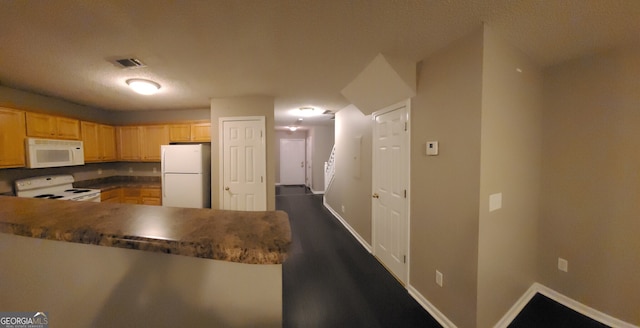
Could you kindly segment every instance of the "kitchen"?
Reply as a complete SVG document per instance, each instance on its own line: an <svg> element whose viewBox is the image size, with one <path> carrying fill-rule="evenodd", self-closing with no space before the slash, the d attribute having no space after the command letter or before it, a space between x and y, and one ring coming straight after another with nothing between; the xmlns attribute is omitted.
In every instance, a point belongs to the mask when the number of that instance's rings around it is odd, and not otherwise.
<svg viewBox="0 0 640 328"><path fill-rule="evenodd" d="M118 309L120 320L141 324L150 322L138 315L142 311L161 312L158 307L173 306L172 320L202 324L203 314L215 315L215 321L241 326L253 321L279 327L281 319L281 263L285 259L290 236L286 214L281 212L232 213L218 210L178 207L139 206L129 204L161 205L162 150L169 152L175 148L203 148L202 167L209 168L209 124L206 120L180 121L167 120L161 123L126 125L113 125L27 110L13 100L42 101L47 109L49 98L1 87L5 96L2 101L11 101L12 108L3 107L0 113L10 113L16 121L7 123L3 116L1 134L14 131L19 134L1 140L14 142L15 146L3 148L20 154L22 162L13 163L0 170L5 195L31 196L54 194L50 188L59 188L79 197L99 192L103 203L62 201L55 196L34 200L18 197L0 197L2 211L0 224L2 257L21 268L1 271L0 276L12 284L3 284L4 292L15 296L19 288L29 288L29 280L37 279L37 269L21 262L20 258L37 259L29 263L47 266L48 275L58 277L55 287L44 282L24 300L17 296L9 303L2 303L3 310L45 304L51 313L63 313L76 298L58 304L51 298L60 297L50 289L63 288L67 295L81 295L86 286L75 284L78 279L90 282L97 299L75 305L85 310L82 316L60 316L58 323L115 324L114 318L104 317L103 301L111 310ZM44 136L30 131L27 118L34 115L65 122L64 127L73 126L70 130L59 129L56 136L62 145L55 145L54 150L69 151L68 163L41 163L47 156L28 155L31 148L48 151L49 144L33 144ZM180 298L170 299L141 308L131 299L155 297L178 290L186 291L194 288L193 279L199 280L200 302L184 305ZM120 290L123 281L135 281L142 284L156 275L135 263L145 262L145 267L168 268L164 287L152 286ZM84 165L72 160L78 141L83 141ZM264 234L265 227L254 222L271 222L269 231L279 231L274 235ZM46 176L44 189L32 179L36 176ZM228 230L231 223L236 227L240 221L246 230ZM44 228L52 233L45 236L37 232ZM209 295L232 295L223 300ZM129 303L129 312L117 308ZM97 135L98 144L93 143L97 150L89 148ZM210 207L205 200L201 205L187 207ZM76 104L62 103L68 107L79 108ZM87 263L92 263L93 269L85 270ZM71 166L36 168L34 167L67 165ZM81 244L108 246L96 248ZM88 235L104 237L86 239ZM66 259L61 267L60 256ZM181 144L176 146L166 146L170 143ZM23 199L29 203L16 203ZM42 254L59 254L54 257ZM209 271L217 273L204 276Z"/></svg>

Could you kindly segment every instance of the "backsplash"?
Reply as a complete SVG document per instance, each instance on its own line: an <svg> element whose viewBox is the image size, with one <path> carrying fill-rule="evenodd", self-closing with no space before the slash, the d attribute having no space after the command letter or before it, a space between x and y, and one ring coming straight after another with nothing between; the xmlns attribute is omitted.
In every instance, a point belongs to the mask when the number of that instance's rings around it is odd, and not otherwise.
<svg viewBox="0 0 640 328"><path fill-rule="evenodd" d="M77 182L81 181L105 178L115 176L160 177L160 163L144 163L122 162L114 163L91 163L80 166L52 168L38 169L15 168L13 169L0 169L0 194L10 194L14 193L14 181L20 179L38 176L49 175L68 174L72 174Z"/></svg>
<svg viewBox="0 0 640 328"><path fill-rule="evenodd" d="M75 182L73 186L77 188L90 188L94 186L103 184L112 183L142 183L140 184L149 183L161 183L161 176L111 176L109 177L103 177L95 179L85 180Z"/></svg>

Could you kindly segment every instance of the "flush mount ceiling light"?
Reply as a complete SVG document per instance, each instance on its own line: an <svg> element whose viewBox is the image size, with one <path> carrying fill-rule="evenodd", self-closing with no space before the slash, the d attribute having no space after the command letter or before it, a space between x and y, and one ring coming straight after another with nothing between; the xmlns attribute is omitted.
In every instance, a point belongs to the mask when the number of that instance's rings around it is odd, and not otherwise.
<svg viewBox="0 0 640 328"><path fill-rule="evenodd" d="M287 128L292 132L294 132L299 128L295 126L291 126Z"/></svg>
<svg viewBox="0 0 640 328"><path fill-rule="evenodd" d="M308 117L319 116L323 114L323 113L320 109L308 106L306 107L302 107L295 109L290 110L290 114L294 116L303 117Z"/></svg>
<svg viewBox="0 0 640 328"><path fill-rule="evenodd" d="M150 95L155 94L159 90L161 86L157 83L153 81L142 79L130 79L125 82L135 91L140 94L146 95Z"/></svg>

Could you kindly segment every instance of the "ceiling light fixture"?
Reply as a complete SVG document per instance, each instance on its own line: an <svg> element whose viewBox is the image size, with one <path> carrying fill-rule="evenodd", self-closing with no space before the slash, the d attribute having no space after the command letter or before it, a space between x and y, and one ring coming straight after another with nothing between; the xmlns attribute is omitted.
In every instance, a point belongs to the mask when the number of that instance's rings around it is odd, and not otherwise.
<svg viewBox="0 0 640 328"><path fill-rule="evenodd" d="M308 106L304 107L301 107L296 110L293 111L295 111L294 115L299 116L306 117L310 117L322 115L322 112L318 109L317 109L313 107Z"/></svg>
<svg viewBox="0 0 640 328"><path fill-rule="evenodd" d="M140 94L146 95L150 95L155 94L159 90L161 86L157 83L153 81L142 79L130 79L125 82L135 91Z"/></svg>
<svg viewBox="0 0 640 328"><path fill-rule="evenodd" d="M292 132L294 132L299 128L295 126L291 126L287 128Z"/></svg>

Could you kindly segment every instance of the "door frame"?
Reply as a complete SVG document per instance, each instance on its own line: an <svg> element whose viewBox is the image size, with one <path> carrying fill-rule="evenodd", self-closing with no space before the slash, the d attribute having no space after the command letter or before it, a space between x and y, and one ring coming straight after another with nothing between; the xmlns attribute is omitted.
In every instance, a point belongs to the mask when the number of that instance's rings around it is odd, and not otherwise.
<svg viewBox="0 0 640 328"><path fill-rule="evenodd" d="M405 160L405 166L403 168L407 174L406 179L407 196L406 209L406 272L404 277L397 277L405 286L409 286L411 256L410 255L410 230L411 206L411 100L407 99L374 112L371 114L373 123L372 128L372 173L371 196L376 192L375 188L377 184L376 170L377 154L376 150L378 145L377 139L375 133L375 121L377 117L395 110L406 107L406 132L403 147L406 147ZM371 206L372 242L372 254L376 256L376 237L375 206L372 200Z"/></svg>
<svg viewBox="0 0 640 328"><path fill-rule="evenodd" d="M267 177L266 172L267 168L266 139L266 120L265 116L235 116L231 117L219 117L218 122L219 138L218 136L219 154L218 162L219 170L219 208L223 209L224 205L224 183L225 179L224 172L224 122L243 121L259 121L262 127L262 141L261 145L262 151L262 162L263 162L261 175L264 177L263 191L264 195L265 206L264 210L266 210L268 206L267 193Z"/></svg>

